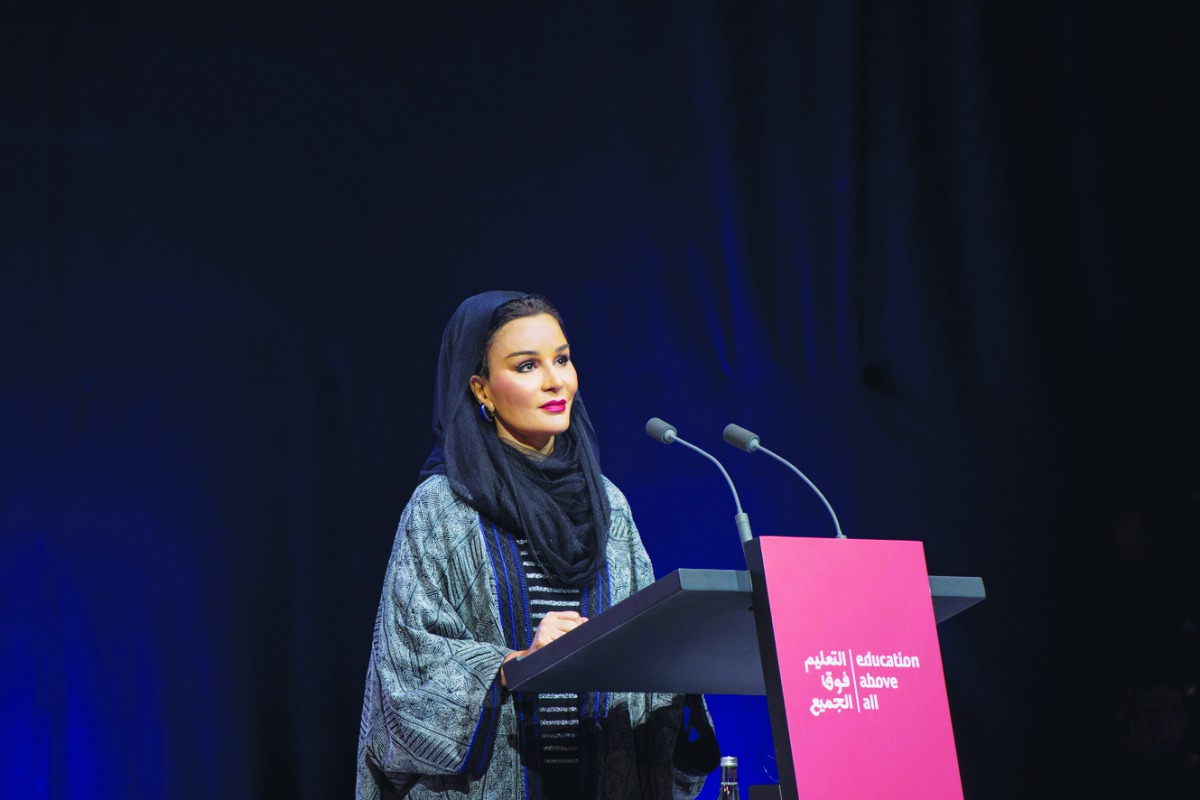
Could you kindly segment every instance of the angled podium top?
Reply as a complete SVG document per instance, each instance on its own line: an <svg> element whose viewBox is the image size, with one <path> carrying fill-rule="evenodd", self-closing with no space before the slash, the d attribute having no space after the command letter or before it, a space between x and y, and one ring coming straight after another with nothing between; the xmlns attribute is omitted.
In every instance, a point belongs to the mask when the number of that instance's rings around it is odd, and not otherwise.
<svg viewBox="0 0 1200 800"><path fill-rule="evenodd" d="M621 691L761 695L766 694L759 653L749 574L743 570L680 569L666 576L559 639L524 658L512 660L504 666L509 690L545 692L572 691ZM985 598L983 582L977 577L929 576L936 622L942 622Z"/></svg>

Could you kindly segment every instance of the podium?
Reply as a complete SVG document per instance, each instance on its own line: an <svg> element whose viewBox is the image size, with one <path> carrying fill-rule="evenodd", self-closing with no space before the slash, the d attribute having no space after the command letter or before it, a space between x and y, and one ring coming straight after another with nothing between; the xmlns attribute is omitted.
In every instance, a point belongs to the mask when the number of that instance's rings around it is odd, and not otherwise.
<svg viewBox="0 0 1200 800"><path fill-rule="evenodd" d="M647 692L767 695L781 784L770 796L787 800L862 797L868 792L890 797L962 798L935 625L985 599L981 578L927 576L921 543L896 541L760 537L745 544L749 571L681 569L662 578L549 645L506 665L506 681L513 691Z"/></svg>

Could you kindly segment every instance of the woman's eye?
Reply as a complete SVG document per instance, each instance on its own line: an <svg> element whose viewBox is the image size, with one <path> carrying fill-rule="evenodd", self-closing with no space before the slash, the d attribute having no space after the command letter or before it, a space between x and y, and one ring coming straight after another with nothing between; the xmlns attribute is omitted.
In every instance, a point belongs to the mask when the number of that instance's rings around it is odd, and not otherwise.
<svg viewBox="0 0 1200 800"><path fill-rule="evenodd" d="M529 372L534 368L535 364L533 361L526 361L520 363L516 368L518 372Z"/></svg>
<svg viewBox="0 0 1200 800"><path fill-rule="evenodd" d="M556 362L559 366L565 365L569 363L570 359L569 355L563 354L557 357Z"/></svg>

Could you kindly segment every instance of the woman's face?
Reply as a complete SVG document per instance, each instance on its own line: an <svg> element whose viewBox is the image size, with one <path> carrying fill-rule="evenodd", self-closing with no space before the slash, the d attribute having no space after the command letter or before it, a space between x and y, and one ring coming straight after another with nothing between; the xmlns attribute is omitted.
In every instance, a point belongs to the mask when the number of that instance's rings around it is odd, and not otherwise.
<svg viewBox="0 0 1200 800"><path fill-rule="evenodd" d="M552 452L554 436L567 431L570 422L573 399L578 387L578 379L564 334L556 319L547 313L513 320L497 330L487 354L488 377L472 376L471 389L477 400L495 413L498 436L545 453Z"/></svg>

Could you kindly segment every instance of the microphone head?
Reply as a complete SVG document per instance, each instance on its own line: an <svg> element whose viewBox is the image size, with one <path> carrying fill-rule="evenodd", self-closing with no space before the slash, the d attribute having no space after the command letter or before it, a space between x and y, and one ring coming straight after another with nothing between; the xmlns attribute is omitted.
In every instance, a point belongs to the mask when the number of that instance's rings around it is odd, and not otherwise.
<svg viewBox="0 0 1200 800"><path fill-rule="evenodd" d="M751 453L759 448L759 437L755 434L735 424L728 424L723 431L723 437L725 441L747 452Z"/></svg>
<svg viewBox="0 0 1200 800"><path fill-rule="evenodd" d="M651 418L646 424L646 431L652 438L665 444L669 444L675 441L677 437L676 429L664 421L658 418Z"/></svg>

